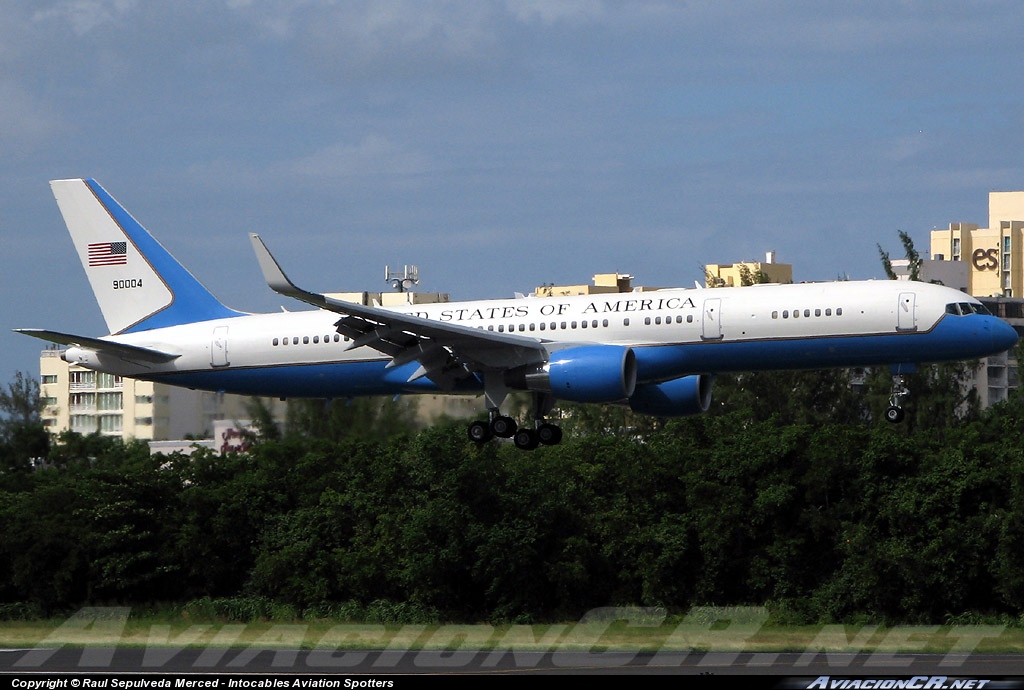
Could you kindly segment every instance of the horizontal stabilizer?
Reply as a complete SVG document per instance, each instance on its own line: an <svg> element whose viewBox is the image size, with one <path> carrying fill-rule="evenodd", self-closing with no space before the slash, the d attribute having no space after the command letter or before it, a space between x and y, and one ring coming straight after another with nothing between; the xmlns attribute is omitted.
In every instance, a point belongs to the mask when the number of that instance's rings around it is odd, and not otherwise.
<svg viewBox="0 0 1024 690"><path fill-rule="evenodd" d="M126 359L158 363L168 362L178 358L179 354L168 353L153 349L119 343L97 338L68 334L42 329L13 329L17 332L51 342L63 345L93 350L99 353L108 353Z"/></svg>

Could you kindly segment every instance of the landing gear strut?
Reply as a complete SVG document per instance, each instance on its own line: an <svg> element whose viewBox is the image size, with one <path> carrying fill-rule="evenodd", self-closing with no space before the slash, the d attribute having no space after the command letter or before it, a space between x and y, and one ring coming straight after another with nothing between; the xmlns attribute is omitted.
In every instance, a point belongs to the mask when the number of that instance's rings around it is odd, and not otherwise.
<svg viewBox="0 0 1024 690"><path fill-rule="evenodd" d="M890 404L885 413L886 420L893 423L899 423L905 418L905 414L902 404L903 398L909 395L909 389L907 388L904 375L900 374L893 374L892 388L890 396Z"/></svg>

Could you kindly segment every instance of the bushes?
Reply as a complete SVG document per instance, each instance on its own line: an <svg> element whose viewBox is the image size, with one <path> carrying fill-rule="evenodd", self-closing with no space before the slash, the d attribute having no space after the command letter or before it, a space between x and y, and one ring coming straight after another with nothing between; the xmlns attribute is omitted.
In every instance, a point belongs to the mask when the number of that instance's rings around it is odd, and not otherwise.
<svg viewBox="0 0 1024 690"><path fill-rule="evenodd" d="M466 441L462 423L380 441L289 438L260 442L244 455L150 458L144 447L108 445L90 462L69 455L61 467L0 476L0 616L27 616L86 605L179 602L190 615L231 620L317 618L390 622L459 621L538 621L579 617L590 609L610 605L661 606L678 613L696 604L745 605L771 602L786 620L812 622L865 620L939 623L951 616L1000 616L1019 620L1024 613L1024 459L1008 429L1020 428L1016 408L1005 405L981 420L954 424L942 436L886 426L752 416L739 410L673 422L642 434L575 433L559 446L523 453L502 442L476 446Z"/></svg>

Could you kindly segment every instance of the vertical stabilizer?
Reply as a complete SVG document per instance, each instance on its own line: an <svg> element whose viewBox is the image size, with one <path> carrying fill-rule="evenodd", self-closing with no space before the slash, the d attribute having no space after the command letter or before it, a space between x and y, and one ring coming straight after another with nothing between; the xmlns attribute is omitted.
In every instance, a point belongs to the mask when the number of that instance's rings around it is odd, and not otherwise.
<svg viewBox="0 0 1024 690"><path fill-rule="evenodd" d="M241 315L223 305L94 180L90 179L51 180L51 187L110 333L128 332Z"/></svg>

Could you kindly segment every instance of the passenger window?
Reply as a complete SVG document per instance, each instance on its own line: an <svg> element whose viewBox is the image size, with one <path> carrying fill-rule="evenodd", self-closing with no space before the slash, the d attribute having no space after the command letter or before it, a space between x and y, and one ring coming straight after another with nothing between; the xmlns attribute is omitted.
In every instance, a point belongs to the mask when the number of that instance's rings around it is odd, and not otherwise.
<svg viewBox="0 0 1024 690"><path fill-rule="evenodd" d="M278 338L274 338L272 342L273 346L278 346L279 344L279 340Z"/></svg>

